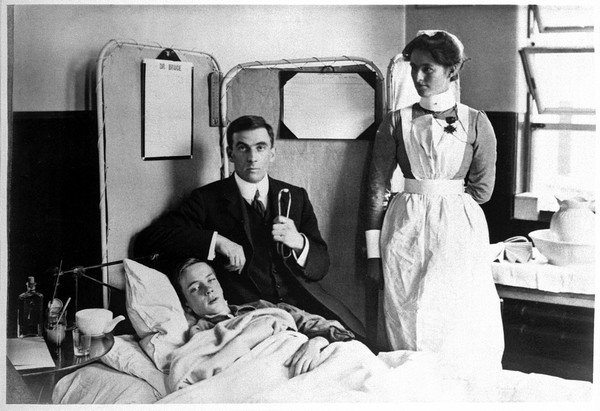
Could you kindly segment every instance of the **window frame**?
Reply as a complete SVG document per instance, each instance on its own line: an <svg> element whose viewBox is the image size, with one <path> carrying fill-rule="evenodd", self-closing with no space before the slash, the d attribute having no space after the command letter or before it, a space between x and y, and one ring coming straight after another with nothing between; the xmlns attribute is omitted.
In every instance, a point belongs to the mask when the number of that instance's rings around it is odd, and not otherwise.
<svg viewBox="0 0 600 411"><path fill-rule="evenodd" d="M543 18L540 7L537 5L530 5L529 8L531 15L532 23L530 26L532 29L532 24L536 24L540 33L562 33L585 32L591 32L594 30L594 26L551 26L544 24ZM530 34L532 31L530 29Z"/></svg>
<svg viewBox="0 0 600 411"><path fill-rule="evenodd" d="M558 210L558 204L554 201L548 201L548 195L532 192L531 180L533 175L532 162L533 133L538 129L577 131L596 131L596 125L592 123L560 123L546 122L538 117L534 120L536 108L539 115L553 114L592 115L596 113L596 109L570 109L547 107L540 103L529 57L537 53L567 53L579 52L594 53L594 47L557 47L537 46L531 41L537 24L539 34L549 33L593 32L594 27L584 26L545 26L541 18L539 6L529 5L527 11L527 36L530 46L522 47L519 51L527 84L526 103L526 109L521 123L517 154L516 190L512 215L513 219L534 221L549 222L554 211Z"/></svg>
<svg viewBox="0 0 600 411"><path fill-rule="evenodd" d="M538 88L536 82L536 77L531 57L537 54L562 54L589 53L594 54L594 47L549 47L527 46L519 50L529 92L535 102L539 114L562 114L567 113L576 114L591 115L595 114L595 110L592 108L579 109L575 108L547 107L541 99L538 93Z"/></svg>

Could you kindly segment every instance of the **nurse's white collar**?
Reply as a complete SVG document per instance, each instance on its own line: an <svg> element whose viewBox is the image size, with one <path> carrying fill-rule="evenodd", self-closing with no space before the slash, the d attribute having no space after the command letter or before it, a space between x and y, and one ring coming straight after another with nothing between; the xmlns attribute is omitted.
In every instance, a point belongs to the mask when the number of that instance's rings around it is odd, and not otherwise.
<svg viewBox="0 0 600 411"><path fill-rule="evenodd" d="M449 89L442 93L435 95L427 97L421 97L420 102L419 101L420 106L427 110L438 112L448 110L456 105L456 100L453 91Z"/></svg>

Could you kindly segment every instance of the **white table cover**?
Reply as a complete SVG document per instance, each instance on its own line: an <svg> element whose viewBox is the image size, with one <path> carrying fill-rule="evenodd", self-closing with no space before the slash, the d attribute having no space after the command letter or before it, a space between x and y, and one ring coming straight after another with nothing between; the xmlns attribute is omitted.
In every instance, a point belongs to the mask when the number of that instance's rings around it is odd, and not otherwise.
<svg viewBox="0 0 600 411"><path fill-rule="evenodd" d="M492 271L494 280L496 284L542 290L544 291L560 293L570 293L595 295L595 264L556 266L548 263L546 258L544 257L534 248L533 251L533 259L526 263L511 263L507 261L496 262L492 262Z"/></svg>

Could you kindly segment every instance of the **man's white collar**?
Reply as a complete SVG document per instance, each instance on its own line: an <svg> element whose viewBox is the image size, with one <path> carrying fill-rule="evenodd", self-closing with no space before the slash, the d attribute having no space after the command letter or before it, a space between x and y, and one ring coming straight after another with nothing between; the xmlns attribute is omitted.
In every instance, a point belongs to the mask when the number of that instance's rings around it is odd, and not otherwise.
<svg viewBox="0 0 600 411"><path fill-rule="evenodd" d="M266 175L260 182L256 183L251 183L244 180L237 175L237 173L234 173L235 180L243 198L250 202L253 200L256 190L258 189L260 193L260 200L265 204L268 197L269 184L268 175Z"/></svg>

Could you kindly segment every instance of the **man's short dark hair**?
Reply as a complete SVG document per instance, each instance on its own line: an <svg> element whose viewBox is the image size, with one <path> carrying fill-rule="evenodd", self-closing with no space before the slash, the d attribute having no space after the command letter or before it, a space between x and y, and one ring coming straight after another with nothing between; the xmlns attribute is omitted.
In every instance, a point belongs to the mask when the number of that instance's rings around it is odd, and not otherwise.
<svg viewBox="0 0 600 411"><path fill-rule="evenodd" d="M270 137L271 147L275 146L274 145L274 133L272 127L266 121L263 117L254 115L245 115L238 118L231 122L227 128L227 143L230 148L233 144L233 134L237 132L262 128L266 129Z"/></svg>

